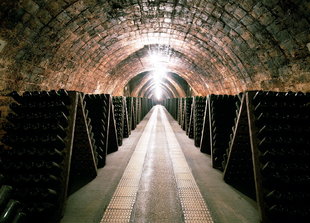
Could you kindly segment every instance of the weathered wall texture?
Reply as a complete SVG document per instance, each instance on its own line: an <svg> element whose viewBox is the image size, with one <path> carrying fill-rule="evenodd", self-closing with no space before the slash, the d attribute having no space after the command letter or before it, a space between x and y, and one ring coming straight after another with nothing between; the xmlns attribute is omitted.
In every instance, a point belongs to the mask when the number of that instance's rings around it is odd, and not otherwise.
<svg viewBox="0 0 310 223"><path fill-rule="evenodd" d="M8 42L0 54L0 92L4 93L13 89L22 90L53 89L62 88L87 92L122 94L124 86L137 74L150 70L150 62L148 58L148 49L157 44L170 51L168 69L184 78L197 94L223 93L232 94L248 89L310 91L310 54L307 45L310 41L310 1L300 0L22 0L18 1L0 0L0 39Z"/></svg>

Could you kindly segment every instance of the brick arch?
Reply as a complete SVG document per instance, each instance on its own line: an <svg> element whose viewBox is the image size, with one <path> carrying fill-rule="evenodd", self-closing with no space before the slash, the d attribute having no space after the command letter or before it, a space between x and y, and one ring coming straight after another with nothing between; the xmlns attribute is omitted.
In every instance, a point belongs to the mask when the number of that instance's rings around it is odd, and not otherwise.
<svg viewBox="0 0 310 223"><path fill-rule="evenodd" d="M176 96L171 89L167 86L162 84L160 87L161 87L162 93L161 99L173 98L176 97ZM152 98L157 99L156 97L155 90L154 86L148 86L144 94L144 96L148 98Z"/></svg>
<svg viewBox="0 0 310 223"><path fill-rule="evenodd" d="M139 74L133 78L128 82L126 86L129 90L129 94L128 96L138 97L142 97L146 96L146 92L152 87L154 83L152 75L152 71L148 71ZM189 88L189 86L187 82L177 74L173 73L167 73L163 80L162 87L164 87L168 89L173 93L173 97L186 97L187 95L187 91Z"/></svg>
<svg viewBox="0 0 310 223"><path fill-rule="evenodd" d="M207 0L201 1L177 1L163 0L150 2L123 0L74 0L52 1L25 0L18 2L3 0L1 4L0 25L0 36L8 43L2 54L6 56L0 61L2 76L0 84L1 91L16 89L22 90L60 88L89 92L122 93L118 86L123 87L128 80L123 76L130 78L150 68L144 56L136 58L131 57L148 45L157 44L169 46L176 52L175 58L179 64L169 65L169 71L177 73L188 79L193 79L191 85L196 88L198 94L221 93L235 94L240 91L253 89L276 90L309 90L310 74L309 62L310 58L308 49L310 24L309 18L310 10L308 1L297 0L261 1L222 1ZM130 67L132 71L129 75L126 68ZM128 61L128 66L123 65Z"/></svg>

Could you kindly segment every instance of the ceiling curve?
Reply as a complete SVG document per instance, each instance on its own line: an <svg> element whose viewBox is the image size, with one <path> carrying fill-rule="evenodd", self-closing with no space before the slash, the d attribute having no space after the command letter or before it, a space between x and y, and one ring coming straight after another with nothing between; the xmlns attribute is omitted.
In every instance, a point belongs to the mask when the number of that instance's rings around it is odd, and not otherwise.
<svg viewBox="0 0 310 223"><path fill-rule="evenodd" d="M0 55L0 81L1 93L13 89L23 90L56 89L62 88L90 93L110 93L116 95L124 95L124 86L137 75L152 70L152 60L149 55L154 50L168 58L165 64L168 72L177 74L185 80L197 95L218 94L234 94L246 90L291 90L310 91L310 55L308 47L310 42L309 26L310 2L301 0L255 0L196 0L26 0L14 1L2 0L0 4L0 39L5 45ZM168 97L184 94L173 81L168 84L162 84ZM136 91L146 96L152 96L151 91L140 86L140 91Z"/></svg>
<svg viewBox="0 0 310 223"><path fill-rule="evenodd" d="M139 97L152 97L156 98L156 87L159 87L162 91L162 98L168 98L172 97L173 98L191 96L192 92L190 91L191 87L189 85L186 80L185 80L177 74L173 73L168 73L163 77L159 86L156 85L156 80L154 80L154 75L155 75L153 71L147 71L137 75L129 81L125 87L125 89L128 89L126 96Z"/></svg>

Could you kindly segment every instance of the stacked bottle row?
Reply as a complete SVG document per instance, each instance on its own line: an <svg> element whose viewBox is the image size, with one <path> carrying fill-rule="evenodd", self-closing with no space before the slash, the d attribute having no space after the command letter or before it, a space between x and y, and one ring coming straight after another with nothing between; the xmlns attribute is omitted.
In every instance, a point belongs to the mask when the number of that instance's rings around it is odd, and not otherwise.
<svg viewBox="0 0 310 223"><path fill-rule="evenodd" d="M108 99L109 95L99 94L92 94L94 95L87 94L84 99L86 103L86 108L88 112L88 116L90 120L90 125L91 125L90 129L93 136L92 139L94 151L96 152L96 159L98 167L102 167L106 164L107 149L108 137L109 115L109 106Z"/></svg>
<svg viewBox="0 0 310 223"><path fill-rule="evenodd" d="M209 105L210 111L209 115L210 121L210 127L211 133L210 142L212 154L211 153L212 161L212 166L217 169L223 171L223 167L222 163L228 147L229 147L230 135L232 132L232 128L234 124L234 119L236 116L236 106L235 104L238 99L236 96L224 95L209 95Z"/></svg>
<svg viewBox="0 0 310 223"><path fill-rule="evenodd" d="M117 131L118 145L121 146L123 141L124 119L124 108L123 97L121 96L113 96L113 101L114 111L116 126Z"/></svg>
<svg viewBox="0 0 310 223"><path fill-rule="evenodd" d="M63 206L63 199L66 192L68 157L69 155L66 146L68 139L68 129L70 125L70 108L71 100L67 91L62 90L58 91L26 92L21 96L14 92L10 95L17 101L9 105L12 111L7 117L8 122L4 127L6 134L1 140L7 147L1 150L1 161L0 168L7 178L7 183L15 188L11 196L23 203L23 211L32 219L43 219L47 216L58 218Z"/></svg>
<svg viewBox="0 0 310 223"><path fill-rule="evenodd" d="M12 187L8 185L4 185L4 176L0 174L0 222L3 223L21 223L25 221L26 216L24 212L22 212L21 208L21 204L18 200L12 199L13 188Z"/></svg>
<svg viewBox="0 0 310 223"><path fill-rule="evenodd" d="M4 126L7 122L6 117L10 112L9 106L13 101L14 103L14 99L10 98L12 97L4 96L0 96L0 143L1 145L1 140L5 133L4 129L1 127Z"/></svg>
<svg viewBox="0 0 310 223"><path fill-rule="evenodd" d="M132 113L131 117L132 121L132 130L135 129L136 125L138 125L140 122L151 109L153 105L153 103L152 99L143 98L133 97L132 99L131 97L132 103L132 107L131 111ZM129 116L130 116L129 112L128 115Z"/></svg>
<svg viewBox="0 0 310 223"><path fill-rule="evenodd" d="M237 115L233 129L230 139L229 146L224 157L223 163L224 173L224 181L250 197L255 200L256 199L255 184L253 166L253 162L250 141L249 128L245 95L243 95L241 101L237 100L236 105L237 109L236 110Z"/></svg>
<svg viewBox="0 0 310 223"><path fill-rule="evenodd" d="M251 117L252 144L255 158L254 162L256 170L256 182L258 190L258 198L263 222L310 222L310 152L310 94L297 93L267 92L251 92L248 94Z"/></svg>
<svg viewBox="0 0 310 223"><path fill-rule="evenodd" d="M142 98L137 98L136 103L137 103L136 107L137 105L137 114L138 118L137 119L139 124L141 122L142 118Z"/></svg>
<svg viewBox="0 0 310 223"><path fill-rule="evenodd" d="M202 133L204 116L206 104L206 97L198 96L196 97L194 97L193 109L194 117L194 142L195 146L200 147Z"/></svg>
<svg viewBox="0 0 310 223"><path fill-rule="evenodd" d="M150 110L152 108L153 104L151 99L144 98L140 98L128 97L127 98L120 96L113 96L114 113L116 125L118 140L118 145L121 146L123 139L129 137L131 130L135 129L136 125L141 121Z"/></svg>
<svg viewBox="0 0 310 223"><path fill-rule="evenodd" d="M287 92L259 92L246 92L241 101L235 96L221 96L211 95L207 97L208 104L205 110L204 121L204 127L209 123L211 131L207 128L203 128L202 135L202 141L207 146L208 135L212 136L209 141L214 168L224 169L224 180L250 197L257 200L261 214L262 222L310 222L310 167L309 163L310 157L310 138L310 94ZM184 112L188 115L190 110L186 98ZM188 130L190 125L184 124L183 128ZM205 151L209 147L201 145Z"/></svg>
<svg viewBox="0 0 310 223"><path fill-rule="evenodd" d="M182 125L182 124L184 121L184 110L185 102L185 98L179 98L178 101L178 121L179 125L183 126Z"/></svg>
<svg viewBox="0 0 310 223"><path fill-rule="evenodd" d="M200 151L207 154L211 155L210 135L210 126L209 109L209 105L208 100L209 102L209 97L206 97L206 103L204 112L203 123L201 140L200 145Z"/></svg>
<svg viewBox="0 0 310 223"><path fill-rule="evenodd" d="M142 120L151 109L153 106L153 104L152 99L144 98L140 98L141 102L141 118Z"/></svg>
<svg viewBox="0 0 310 223"><path fill-rule="evenodd" d="M134 112L133 98L131 97L126 97L127 112L128 116L128 123L129 135L131 134L131 130L134 130L136 127L136 121L135 117Z"/></svg>
<svg viewBox="0 0 310 223"><path fill-rule="evenodd" d="M195 115L194 110L195 104L194 97L192 97L192 101L190 111L189 122L187 128L186 134L187 134L189 138L193 139L194 137L194 113Z"/></svg>
<svg viewBox="0 0 310 223"><path fill-rule="evenodd" d="M133 102L132 101L133 105L133 109L132 107L133 113L133 115L134 119L133 117L134 122L133 123L132 130L136 128L136 127L139 123L138 112L139 111L138 108L138 98L134 97L132 98Z"/></svg>
<svg viewBox="0 0 310 223"><path fill-rule="evenodd" d="M98 163L96 143L92 129L91 120L89 117L89 113L86 107L85 97L83 93L79 93L77 96L77 102L74 128L73 135L73 141L71 153L70 170L68 189L68 194L71 194L92 180L97 176L97 163Z"/></svg>
<svg viewBox="0 0 310 223"><path fill-rule="evenodd" d="M172 116L173 118L177 120L178 114L178 99L176 98L173 98L165 100L164 105L168 111Z"/></svg>
<svg viewBox="0 0 310 223"><path fill-rule="evenodd" d="M110 95L84 95L83 93L62 90L58 91L25 92L22 96L13 91L11 95L13 103L8 103L5 108L11 110L7 116L3 129L6 134L1 138L0 151L0 171L5 175L7 184L13 187L12 198L21 202L21 210L27 214L27 222L58 222L62 215L67 194L72 192L89 182L97 175L97 167L104 166L106 153L117 151L118 147L112 99ZM138 115L142 116L141 112L142 100L147 108L144 113L151 108L148 99L134 99L137 103L131 107L139 108L131 117ZM127 107L125 102L122 107ZM3 113L1 107L1 118Z"/></svg>
<svg viewBox="0 0 310 223"><path fill-rule="evenodd" d="M129 117L127 107L127 102L126 98L123 98L123 107L124 111L123 116L124 121L123 128L123 138L128 138L130 133L130 129L128 115Z"/></svg>
<svg viewBox="0 0 310 223"><path fill-rule="evenodd" d="M242 92L241 94L235 96L235 97L237 100L235 102L235 115L230 117L234 117L234 123L232 127L232 131L230 133L228 146L223 156L222 166L224 170L225 169L230 151L233 143L233 139L235 132L235 131L238 126L238 121L240 109L242 96ZM246 122L246 119L244 119L247 116L245 115L241 117L244 118L240 120L243 123L239 123L242 125L241 130L239 129L238 135L241 134L242 134L243 137L247 137L249 140L248 134L246 134L248 129L249 128L245 126Z"/></svg>
<svg viewBox="0 0 310 223"><path fill-rule="evenodd" d="M184 129L187 133L189 128L191 116L192 107L192 103L193 99L192 97L186 97L185 100L185 107L184 118L184 122L183 131Z"/></svg>

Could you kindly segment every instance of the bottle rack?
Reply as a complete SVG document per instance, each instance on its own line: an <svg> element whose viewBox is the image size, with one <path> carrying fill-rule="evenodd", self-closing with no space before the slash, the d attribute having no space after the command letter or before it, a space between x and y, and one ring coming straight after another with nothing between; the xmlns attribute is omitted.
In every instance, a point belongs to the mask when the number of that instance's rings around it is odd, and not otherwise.
<svg viewBox="0 0 310 223"><path fill-rule="evenodd" d="M118 150L117 134L112 99L111 95L87 95L77 92L68 92L64 90L57 91L25 92L22 96L13 91L9 97L0 96L1 124L5 135L1 138L0 151L0 170L4 175L8 185L14 188L12 192L12 198L21 202L21 211L27 214L26 222L41 222L54 223L59 222L62 216L67 195L73 192L97 176L97 167L100 167L100 156L114 152ZM122 108L127 106L122 99ZM145 99L144 103L149 105L150 101ZM138 101L143 99L137 99L137 104L141 106ZM1 185L3 180L0 176Z"/></svg>
<svg viewBox="0 0 310 223"><path fill-rule="evenodd" d="M209 97L206 97L206 103L203 120L202 137L201 135L200 150L203 154L204 153L211 155L210 138L210 133L211 135L210 129L210 125L209 120L210 122L209 115Z"/></svg>
<svg viewBox="0 0 310 223"><path fill-rule="evenodd" d="M233 128L233 134L229 146L228 154L227 163L223 165L224 171L223 177L225 182L231 185L254 200L256 199L255 182L254 178L253 163L250 141L248 118L245 95L244 94L241 100L241 105L237 104L237 109L238 115L235 124Z"/></svg>
<svg viewBox="0 0 310 223"><path fill-rule="evenodd" d="M128 138L130 133L129 119L128 114L126 99L127 98L123 97L123 107L124 111L123 115L124 114L123 118L124 122L123 131L123 138Z"/></svg>
<svg viewBox="0 0 310 223"><path fill-rule="evenodd" d="M152 99L143 98L139 98L133 97L132 100L132 129L135 129L136 127L140 122L146 115L151 109L153 105L153 103Z"/></svg>
<svg viewBox="0 0 310 223"><path fill-rule="evenodd" d="M210 95L208 100L209 114L209 121L211 133L210 136L210 140L211 154L212 164L213 168L219 169L219 170L223 171L222 163L224 159L224 156L229 145L230 137L231 132L232 134L232 128L234 124L234 119L236 115L235 113L236 107L235 108L236 97L227 95Z"/></svg>
<svg viewBox="0 0 310 223"><path fill-rule="evenodd" d="M231 146L233 142L232 140L233 140L234 133L238 123L237 123L239 115L240 108L242 99L242 93L238 94L240 95L236 95L234 96L236 100L235 103L235 109L236 107L235 114L234 123L232 129L232 130L229 137L229 143L227 148L226 146L226 150L223 156L223 157L222 166L224 170L227 164L228 157L231 149ZM243 119L241 120L244 122L246 122Z"/></svg>
<svg viewBox="0 0 310 223"><path fill-rule="evenodd" d="M129 129L129 133L130 135L132 129L133 131L136 127L136 118L134 108L134 98L132 97L128 97L126 98L127 104L128 117Z"/></svg>
<svg viewBox="0 0 310 223"><path fill-rule="evenodd" d="M246 95L249 120L251 146L253 157L257 199L262 221L267 223L286 222L310 222L310 166L309 162L310 158L310 141L309 137L310 133L310 94L297 93L267 92L248 92Z"/></svg>
<svg viewBox="0 0 310 223"><path fill-rule="evenodd" d="M4 127L7 123L7 119L6 118L7 116L10 112L9 105L14 101L11 97L7 96L1 96L0 94L0 146L3 145L1 141L2 141L2 137L4 136L6 132L4 131ZM17 94L16 91L15 93Z"/></svg>
<svg viewBox="0 0 310 223"><path fill-rule="evenodd" d="M135 129L138 124L137 113L137 98L133 97L132 100L133 100L132 103L133 109L132 107L133 112L133 116L132 121L133 119L133 125L132 130Z"/></svg>
<svg viewBox="0 0 310 223"><path fill-rule="evenodd" d="M223 176L225 181L251 198L257 201L262 223L298 222L305 223L310 221L310 149L310 93L276 92L253 91L235 96L219 95L208 95L204 118L204 126L201 141L201 150L206 153L211 152L212 166L224 170ZM189 98L185 98L185 103L183 128L188 130L187 122L189 111ZM218 145L214 141L220 139L228 145L221 148L220 153L216 150ZM194 108L197 100L193 102Z"/></svg>
<svg viewBox="0 0 310 223"><path fill-rule="evenodd" d="M124 110L123 97L121 96L113 96L114 113L115 117L117 133L118 145L120 146L122 145L124 130Z"/></svg>
<svg viewBox="0 0 310 223"><path fill-rule="evenodd" d="M136 115L137 119L136 117L137 123L138 124L139 124L141 120L141 98L136 98Z"/></svg>
<svg viewBox="0 0 310 223"><path fill-rule="evenodd" d="M108 133L108 143L107 154L109 154L118 151L118 146L119 148L118 142L118 138L116 126L116 121L114 113L114 108L112 96L108 94L105 95L107 100L106 101L108 105L107 105L109 110L108 114L109 118Z"/></svg>
<svg viewBox="0 0 310 223"><path fill-rule="evenodd" d="M97 175L98 152L100 152L96 144L94 133L94 128L89 117L89 112L86 108L86 104L85 97L83 93L78 93L77 98L76 115L73 129L73 143L71 155L71 162L69 161L69 165L70 171L68 187L68 194L71 194L95 178Z"/></svg>
<svg viewBox="0 0 310 223"><path fill-rule="evenodd" d="M9 149L2 150L2 155L1 169L7 179L7 183L14 187L13 198L21 201L24 205L23 210L32 221L42 220L49 216L44 222L58 222L62 215L65 201L67 194L70 165L76 114L78 98L78 93L74 92L58 91L44 92L25 92L22 97L14 93L10 95L17 101L9 105L12 111L7 117L10 124L5 127L6 134L1 140Z"/></svg>
<svg viewBox="0 0 310 223"><path fill-rule="evenodd" d="M96 152L96 162L98 168L104 167L106 163L107 149L109 130L109 106L108 99L109 95L99 94L85 94L84 100L86 104L86 108L88 116L90 120L90 132L93 136L92 144L95 152Z"/></svg>
<svg viewBox="0 0 310 223"><path fill-rule="evenodd" d="M185 98L185 103L184 120L184 126L182 126L182 129L186 131L184 132L188 132L191 117L192 101L193 101L192 97L189 97Z"/></svg>
<svg viewBox="0 0 310 223"><path fill-rule="evenodd" d="M194 98L194 102L193 106L194 106L193 110L194 116L194 143L196 147L200 147L202 133L203 125L203 121L205 112L206 102L206 97L198 96Z"/></svg>
<svg viewBox="0 0 310 223"><path fill-rule="evenodd" d="M146 115L148 112L150 108L150 99L145 98L141 98L141 104L142 108L140 109L142 109L141 114L141 119L143 119Z"/></svg>
<svg viewBox="0 0 310 223"><path fill-rule="evenodd" d="M169 98L165 100L164 99L163 105L171 115L170 106L170 99Z"/></svg>
<svg viewBox="0 0 310 223"><path fill-rule="evenodd" d="M177 98L172 98L172 108L173 116L175 120L178 120L179 113L178 110L178 103L179 99Z"/></svg>
<svg viewBox="0 0 310 223"><path fill-rule="evenodd" d="M195 110L194 112L195 102L194 97L192 97L192 101L190 111L190 113L188 127L186 133L187 134L189 138L193 139L194 137L194 118Z"/></svg>
<svg viewBox="0 0 310 223"><path fill-rule="evenodd" d="M174 109L175 115L175 120L178 121L180 113L179 115L179 98L173 98Z"/></svg>
<svg viewBox="0 0 310 223"><path fill-rule="evenodd" d="M178 109L178 122L180 126L183 126L184 118L184 112L185 98L179 98Z"/></svg>
<svg viewBox="0 0 310 223"><path fill-rule="evenodd" d="M178 98L170 98L165 101L165 106L167 110L176 121L178 118Z"/></svg>
<svg viewBox="0 0 310 223"><path fill-rule="evenodd" d="M151 98L147 99L146 98L148 105L146 114L151 110L154 105L153 99L149 99Z"/></svg>
<svg viewBox="0 0 310 223"><path fill-rule="evenodd" d="M25 221L26 215L21 209L21 204L18 200L12 199L12 195L13 189L11 186L3 184L4 180L4 176L0 174L0 222L7 223L13 222L14 223L21 223Z"/></svg>

